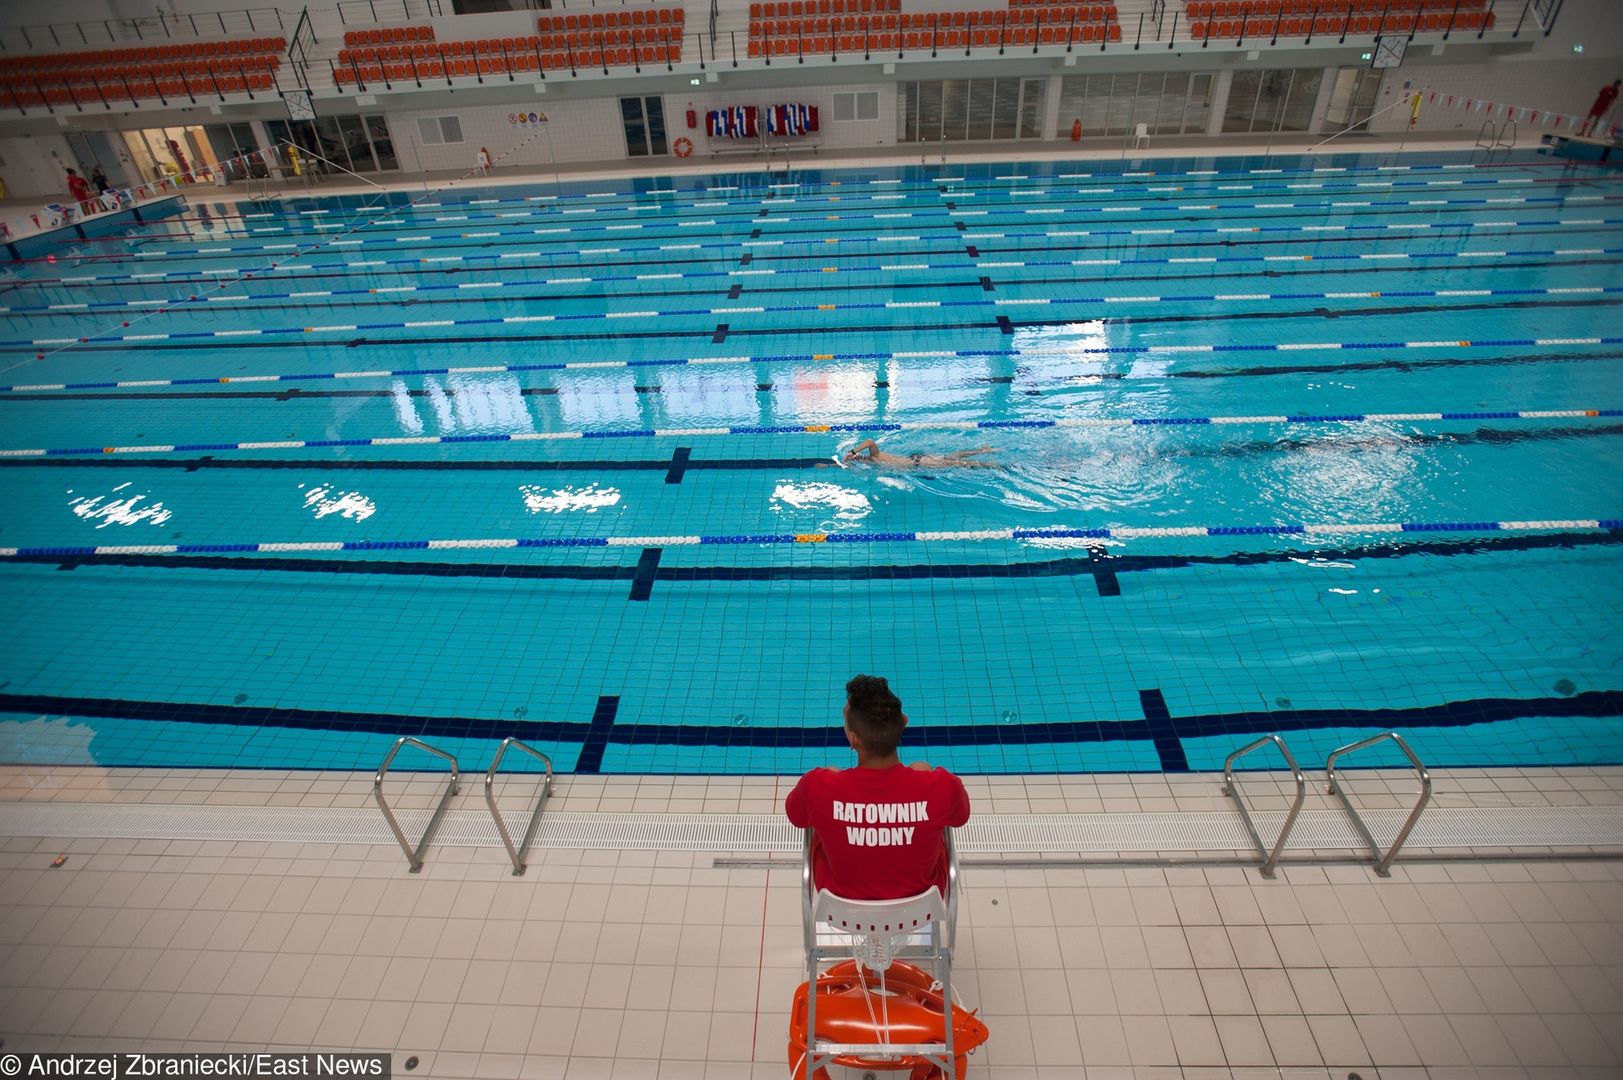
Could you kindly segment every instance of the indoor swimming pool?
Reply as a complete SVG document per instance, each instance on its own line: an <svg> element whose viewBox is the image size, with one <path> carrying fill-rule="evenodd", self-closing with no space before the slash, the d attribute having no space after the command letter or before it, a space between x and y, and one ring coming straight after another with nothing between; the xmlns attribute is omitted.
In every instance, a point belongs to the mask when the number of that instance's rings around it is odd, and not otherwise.
<svg viewBox="0 0 1623 1080"><path fill-rule="evenodd" d="M851 674L886 674L913 720L903 750L966 773L1208 770L1257 735L1280 732L1305 765L1357 737L1396 729L1435 767L1623 763L1622 336L1623 176L1528 154L1486 164L1457 153L811 169L231 202L198 190L172 215L5 265L0 340L0 762L113 766L371 769L398 735L417 735L481 769L502 737L516 736L579 773L784 773L849 761L838 713ZM866 437L905 460L897 468L843 460ZM946 454L982 448L984 469L943 465Z"/></svg>

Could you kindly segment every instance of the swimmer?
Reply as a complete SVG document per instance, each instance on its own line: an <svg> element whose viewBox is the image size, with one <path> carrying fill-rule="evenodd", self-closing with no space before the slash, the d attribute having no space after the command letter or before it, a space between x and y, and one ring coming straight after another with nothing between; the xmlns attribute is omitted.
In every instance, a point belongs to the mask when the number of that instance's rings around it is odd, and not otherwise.
<svg viewBox="0 0 1623 1080"><path fill-rule="evenodd" d="M848 463L864 460L881 467L906 469L915 468L995 468L997 463L991 461L977 460L977 455L995 453L994 448L989 446L940 454L916 453L904 455L888 453L880 449L874 440L866 438L845 454L842 461Z"/></svg>

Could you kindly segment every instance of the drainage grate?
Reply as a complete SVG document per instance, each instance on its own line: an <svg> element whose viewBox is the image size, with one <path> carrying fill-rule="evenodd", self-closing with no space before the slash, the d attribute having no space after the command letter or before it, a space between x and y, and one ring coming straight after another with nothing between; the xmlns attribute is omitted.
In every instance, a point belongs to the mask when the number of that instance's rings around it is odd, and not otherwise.
<svg viewBox="0 0 1623 1080"><path fill-rule="evenodd" d="M395 840L374 808L312 809L272 807L167 806L0 802L0 835L20 837L219 840L392 845ZM958 848L963 854L1242 851L1252 848L1239 816L1227 812L979 815L958 832ZM547 811L533 844L536 848L780 853L800 851L800 832L775 815L578 813ZM1623 807L1430 808L1417 824L1405 850L1475 848L1623 848ZM1338 810L1311 810L1301 813L1286 850L1365 849L1348 817ZM435 846L500 847L492 820L483 810L447 811L433 841ZM1369 810L1363 814L1378 842L1389 843L1407 814L1406 809ZM1285 818L1284 811L1262 811L1254 815L1263 837L1272 838ZM430 812L405 810L398 813L408 835L418 836Z"/></svg>

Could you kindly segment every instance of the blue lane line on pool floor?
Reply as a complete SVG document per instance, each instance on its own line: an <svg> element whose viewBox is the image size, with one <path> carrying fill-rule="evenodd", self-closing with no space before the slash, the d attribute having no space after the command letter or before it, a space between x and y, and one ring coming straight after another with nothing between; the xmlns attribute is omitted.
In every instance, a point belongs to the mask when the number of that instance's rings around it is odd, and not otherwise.
<svg viewBox="0 0 1623 1080"><path fill-rule="evenodd" d="M1544 551L1615 547L1623 542L1623 530L1600 532L1558 532L1510 535L1496 534L1441 540L1403 538L1350 547L1237 551L1206 555L1184 554L1154 555L1115 553L1091 546L1086 557L994 562L945 562L850 564L773 563L749 566L655 565L650 583L681 583L800 581L831 582L944 580L959 583L971 580L1023 581L1036 578L1093 576L1098 597L1108 599L1123 595L1119 575L1204 567L1299 566L1305 557L1324 562L1357 562L1431 556L1451 558ZM535 562L453 562L410 560L316 558L292 556L194 555L182 560L156 555L20 556L5 565L48 565L59 571L103 567L125 567L165 570L259 572L544 581L557 580L608 582L635 581L639 567L625 564Z"/></svg>
<svg viewBox="0 0 1623 1080"><path fill-rule="evenodd" d="M757 727L620 722L620 696L600 696L591 723L344 711L328 709L245 707L201 703L0 693L0 713L189 723L453 739L519 738L546 751L558 745L580 745L575 773L601 773L604 752L609 745L781 750L793 755L819 747L836 754L846 748L845 732L836 725ZM916 749L1049 745L1076 745L1153 740L1158 730L1167 739L1233 737L1237 746L1250 735L1331 729L1396 730L1455 728L1527 718L1623 717L1623 690L1590 690L1566 697L1461 699L1432 705L1378 708L1287 709L1158 717L1154 720L1102 720L909 726L907 742ZM1473 761L1433 761L1433 765L1472 766Z"/></svg>
<svg viewBox="0 0 1623 1080"><path fill-rule="evenodd" d="M593 717L587 729L574 772L584 774L592 774L600 772L604 752L614 734L615 723L621 699L618 695L605 695L599 697Z"/></svg>
<svg viewBox="0 0 1623 1080"><path fill-rule="evenodd" d="M1400 413L1285 414L1229 416L1059 418L1052 420L945 421L862 421L804 425L752 425L706 428L563 430L540 433L472 435L359 437L340 439L212 442L183 444L97 445L72 448L0 448L0 458L152 454L328 448L388 447L500 442L549 442L601 439L778 435L830 435L918 431L1197 426L1305 425L1493 420L1590 419L1623 417L1623 409L1598 409L1438 411L1411 411ZM679 484L690 466L691 447L676 447L673 453L665 483Z"/></svg>
<svg viewBox="0 0 1623 1080"><path fill-rule="evenodd" d="M1163 695L1159 689L1139 690L1140 702L1151 739L1155 746L1163 772L1189 772L1189 766L1178 733Z"/></svg>

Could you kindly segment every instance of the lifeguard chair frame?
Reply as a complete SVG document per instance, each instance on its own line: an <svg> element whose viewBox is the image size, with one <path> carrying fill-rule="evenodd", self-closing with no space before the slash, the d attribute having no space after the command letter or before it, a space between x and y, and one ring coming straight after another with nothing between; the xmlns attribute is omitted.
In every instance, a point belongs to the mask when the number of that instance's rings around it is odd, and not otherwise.
<svg viewBox="0 0 1623 1080"><path fill-rule="evenodd" d="M807 962L806 1045L803 1076L810 1078L840 1057L923 1059L938 1068L942 1077L955 1076L955 1025L952 1004L951 960L956 940L956 918L959 889L959 868L952 828L942 833L948 861L948 894L944 898L935 886L915 896L891 901L861 901L847 899L814 887L812 876L812 830L804 831L801 897L803 933ZM918 961L939 986L945 1003L942 1041L921 1043L843 1043L819 1041L816 1032L817 988L821 965L851 960L880 974L895 960Z"/></svg>

